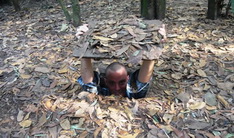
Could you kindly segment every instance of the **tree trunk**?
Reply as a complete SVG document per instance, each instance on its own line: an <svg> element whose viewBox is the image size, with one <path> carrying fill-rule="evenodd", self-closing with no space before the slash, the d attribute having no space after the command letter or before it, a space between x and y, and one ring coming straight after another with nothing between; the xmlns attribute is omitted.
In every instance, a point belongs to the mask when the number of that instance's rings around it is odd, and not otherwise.
<svg viewBox="0 0 234 138"><path fill-rule="evenodd" d="M81 22L80 18L81 20L80 15L80 8L79 4L77 0L71 0L72 4L72 8L73 12L72 16L73 20L73 24L76 28L77 27L81 24Z"/></svg>
<svg viewBox="0 0 234 138"><path fill-rule="evenodd" d="M145 18L146 19L155 19L155 9L154 4L155 6L155 0L141 0L141 16Z"/></svg>
<svg viewBox="0 0 234 138"><path fill-rule="evenodd" d="M67 9L66 8L64 3L63 0L58 0L59 3L62 8L63 11L67 21L70 22L71 21L71 17Z"/></svg>
<svg viewBox="0 0 234 138"><path fill-rule="evenodd" d="M218 0L208 0L208 7L207 18L210 19L214 20L217 19L218 9L218 5L217 7Z"/></svg>
<svg viewBox="0 0 234 138"><path fill-rule="evenodd" d="M161 19L165 18L166 4L166 0L141 0L141 16L145 18L146 19Z"/></svg>
<svg viewBox="0 0 234 138"><path fill-rule="evenodd" d="M156 0L156 4L155 2L156 6L156 19L159 19L160 20L165 18L166 8L166 0Z"/></svg>
<svg viewBox="0 0 234 138"><path fill-rule="evenodd" d="M19 0L11 0L14 7L15 11L20 11L21 9L19 4Z"/></svg>
<svg viewBox="0 0 234 138"><path fill-rule="evenodd" d="M208 8L207 17L208 19L212 19L214 20L218 18L218 17L222 15L222 10L224 7L224 0L208 0Z"/></svg>

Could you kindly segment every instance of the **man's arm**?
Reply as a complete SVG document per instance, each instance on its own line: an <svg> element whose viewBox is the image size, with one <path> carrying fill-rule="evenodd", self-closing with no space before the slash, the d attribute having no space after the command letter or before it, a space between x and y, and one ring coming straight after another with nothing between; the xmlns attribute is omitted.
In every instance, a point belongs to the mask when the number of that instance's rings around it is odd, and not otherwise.
<svg viewBox="0 0 234 138"><path fill-rule="evenodd" d="M140 69L138 77L138 81L143 82L141 83L146 83L150 81L151 77L153 72L154 66L155 61L151 59L159 59L159 58L162 53L162 48L156 47L152 47L150 51L148 53L148 51L146 52L145 50L145 56L150 60L143 60L143 63ZM160 28L158 32L163 36L163 40L162 38L161 43L164 43L165 42L167 38L166 33L165 24L163 24L161 28ZM152 55L153 53L153 57Z"/></svg>
<svg viewBox="0 0 234 138"><path fill-rule="evenodd" d="M138 77L138 81L140 81L142 83L146 83L150 81L154 68L154 65L155 61L153 60L143 60L143 62L140 69Z"/></svg>
<svg viewBox="0 0 234 138"><path fill-rule="evenodd" d="M81 61L81 75L82 79L85 84L90 83L93 81L94 76L92 63L92 59L90 58L82 58Z"/></svg>

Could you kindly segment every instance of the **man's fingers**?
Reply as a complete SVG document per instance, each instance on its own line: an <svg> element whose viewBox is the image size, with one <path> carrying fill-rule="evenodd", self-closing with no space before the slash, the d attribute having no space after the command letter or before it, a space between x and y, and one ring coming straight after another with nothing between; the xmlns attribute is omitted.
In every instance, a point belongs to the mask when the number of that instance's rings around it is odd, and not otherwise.
<svg viewBox="0 0 234 138"><path fill-rule="evenodd" d="M167 32L166 34L165 24L162 24L162 27L157 31L163 36L163 40L162 38L161 42L165 42L167 38Z"/></svg>
<svg viewBox="0 0 234 138"><path fill-rule="evenodd" d="M77 29L76 36L78 38L83 34L89 30L88 25L89 24L83 24L83 25L78 27Z"/></svg>

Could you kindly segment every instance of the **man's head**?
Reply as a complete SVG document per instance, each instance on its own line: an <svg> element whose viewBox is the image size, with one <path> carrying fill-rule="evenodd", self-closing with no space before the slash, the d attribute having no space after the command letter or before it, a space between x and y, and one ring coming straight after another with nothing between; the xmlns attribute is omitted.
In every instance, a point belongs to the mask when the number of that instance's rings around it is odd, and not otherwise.
<svg viewBox="0 0 234 138"><path fill-rule="evenodd" d="M107 67L105 71L105 82L111 93L115 95L119 95L126 96L126 88L129 77L126 69L125 66L120 63L116 62L114 62Z"/></svg>

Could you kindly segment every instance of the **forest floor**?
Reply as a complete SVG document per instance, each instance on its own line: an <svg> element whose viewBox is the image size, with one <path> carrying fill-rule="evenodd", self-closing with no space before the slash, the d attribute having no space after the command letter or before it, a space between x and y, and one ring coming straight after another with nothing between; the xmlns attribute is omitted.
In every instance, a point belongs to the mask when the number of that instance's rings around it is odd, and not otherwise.
<svg viewBox="0 0 234 138"><path fill-rule="evenodd" d="M66 22L62 10L58 5L48 1L29 3L19 12L14 12L13 7L3 6L0 10L0 131L0 137L50 137L54 138L75 137L179 137L223 137L227 138L234 137L234 19L233 15L215 20L206 19L207 1L191 0L168 0L166 18L162 21L166 26L168 39L164 47L163 53L155 66L151 88L146 97L138 100L122 98L113 96L107 97L93 95L82 91L76 80L79 74L80 61L71 55L78 41L75 36L76 28ZM139 11L140 0L107 1L101 0L80 0L82 22L86 23L91 20L109 21L126 18L130 16L140 17ZM98 67L108 65L112 60L98 60L93 63ZM136 69L139 65L128 67Z"/></svg>

